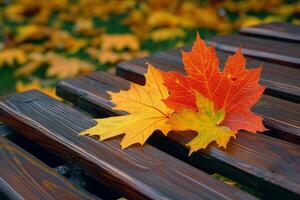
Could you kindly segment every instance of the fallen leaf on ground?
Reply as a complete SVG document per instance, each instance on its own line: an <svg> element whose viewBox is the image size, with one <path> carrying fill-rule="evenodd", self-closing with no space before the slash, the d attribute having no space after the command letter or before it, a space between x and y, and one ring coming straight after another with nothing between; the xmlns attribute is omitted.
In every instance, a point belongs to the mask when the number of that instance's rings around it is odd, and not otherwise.
<svg viewBox="0 0 300 200"><path fill-rule="evenodd" d="M140 46L138 39L135 35L131 34L106 34L102 36L102 49L105 50L115 50L113 49L120 51L126 48L130 49L131 50L137 50L141 47Z"/></svg>
<svg viewBox="0 0 300 200"><path fill-rule="evenodd" d="M8 49L0 50L0 67L4 65L5 64L10 65L8 66L13 66L15 62L21 64L25 63L27 60L26 54L25 53L22 49L12 48L10 49Z"/></svg>
<svg viewBox="0 0 300 200"><path fill-rule="evenodd" d="M22 66L14 72L17 77L22 76L27 76L31 74L36 70L39 68L42 63L46 62L45 55L40 53L32 53L28 55L28 59L31 60L26 64Z"/></svg>
<svg viewBox="0 0 300 200"><path fill-rule="evenodd" d="M95 68L96 67L92 64L88 62L75 58L69 58L53 53L42 54L40 53L31 53L29 56L29 61L28 63L24 65L16 71L16 76L24 76L29 75L39 68L41 64L48 64L48 67L46 72L46 76L51 77L51 76L55 76L61 79L66 79L64 78L72 77L79 74L84 74L92 72Z"/></svg>
<svg viewBox="0 0 300 200"><path fill-rule="evenodd" d="M163 28L155 30L149 34L149 38L156 42L157 42L170 39L182 38L185 37L185 33L183 29L179 28Z"/></svg>
<svg viewBox="0 0 300 200"><path fill-rule="evenodd" d="M97 125L79 134L82 135L95 135L100 136L100 140L104 140L118 135L125 134L125 135L121 143L122 149L136 143L144 144L146 140L150 137L155 130L159 130L166 135L171 130L171 126L166 123L170 116L173 110L169 108L163 103L162 99L168 98L168 90L163 84L163 79L161 73L151 65L148 66L148 71L145 75L146 80L146 84L143 86L133 83L131 83L129 90L122 90L117 93L108 92L112 99L111 101L116 105L115 110L122 110L128 112L128 115L107 118L101 119L97 119Z"/></svg>
<svg viewBox="0 0 300 200"><path fill-rule="evenodd" d="M92 72L95 68L95 66L85 61L75 58L68 58L55 54L49 53L51 54L48 54L46 59L49 64L49 68L47 70L46 74L48 77L52 76L56 76L60 78L60 79L64 79L70 77L72 77L80 73L80 74L84 74Z"/></svg>

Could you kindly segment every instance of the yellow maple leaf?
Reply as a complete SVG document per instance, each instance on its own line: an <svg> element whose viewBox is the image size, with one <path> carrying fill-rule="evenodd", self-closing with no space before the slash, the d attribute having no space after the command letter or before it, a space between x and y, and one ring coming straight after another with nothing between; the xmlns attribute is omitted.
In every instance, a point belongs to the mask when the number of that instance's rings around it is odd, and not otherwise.
<svg viewBox="0 0 300 200"><path fill-rule="evenodd" d="M46 59L49 65L49 67L47 70L46 75L49 76L56 76L62 79L75 76L76 75L80 73L89 73L93 71L95 67L95 66L85 61L75 58L66 58L53 53L49 53L48 55L47 53Z"/></svg>
<svg viewBox="0 0 300 200"><path fill-rule="evenodd" d="M55 30L51 30L51 34L48 36L50 37L48 41L45 44L45 48L50 49L64 49L68 50L72 53L79 51L79 50L87 45L87 41L84 39L78 39L74 37L69 33L67 31L59 30L53 29Z"/></svg>
<svg viewBox="0 0 300 200"><path fill-rule="evenodd" d="M38 53L32 53L28 55L30 62L24 65L15 71L15 74L17 77L22 76L27 76L31 74L36 70L37 70L42 63L45 62L45 58L44 54Z"/></svg>
<svg viewBox="0 0 300 200"><path fill-rule="evenodd" d="M131 50L137 50L141 47L140 46L138 39L135 35L131 34L106 34L102 36L102 49L106 50L110 50L115 49L119 51L124 49L127 48Z"/></svg>
<svg viewBox="0 0 300 200"><path fill-rule="evenodd" d="M183 29L181 28L162 28L155 30L150 33L149 36L153 41L157 42L170 39L182 38L185 37L185 33Z"/></svg>
<svg viewBox="0 0 300 200"><path fill-rule="evenodd" d="M181 131L192 130L198 132L198 135L194 138L186 145L190 147L190 151L189 155L194 152L200 149L206 149L207 145L214 141L218 144L218 147L222 147L226 148L227 143L231 137L235 137L236 133L232 131L227 127L220 125L223 120L225 116L224 110L215 110L213 102L208 99L201 94L196 92L196 104L199 111L197 112L186 108L181 111L177 113L173 113L170 118L168 122L172 127L175 131Z"/></svg>
<svg viewBox="0 0 300 200"><path fill-rule="evenodd" d="M176 15L167 11L161 10L155 12L151 12L149 16L146 21L149 26L154 27L173 27L177 26L180 22L180 18Z"/></svg>
<svg viewBox="0 0 300 200"><path fill-rule="evenodd" d="M16 48L12 48L10 49L0 50L0 67L5 64L11 66L16 62L21 64L26 62L27 60L27 58L25 52L23 50Z"/></svg>
<svg viewBox="0 0 300 200"><path fill-rule="evenodd" d="M46 74L49 78L51 76L56 76L61 79L72 77L79 74L83 73L84 74L92 72L95 68L96 67L92 64L88 62L75 58L68 58L51 52L46 54L36 53L32 53L28 55L29 61L29 62L18 69L15 73L17 77L20 76L27 76L34 72L36 70L43 64L45 63L49 65L48 70L47 68Z"/></svg>
<svg viewBox="0 0 300 200"><path fill-rule="evenodd" d="M102 33L103 31L103 29L97 28L95 30L92 19L86 18L78 18L73 28L75 32L82 34L86 36L96 36Z"/></svg>
<svg viewBox="0 0 300 200"><path fill-rule="evenodd" d="M12 20L19 22L23 21L24 19L23 12L24 14L25 9L24 5L18 4L11 4L5 8L4 12L4 16L9 19Z"/></svg>
<svg viewBox="0 0 300 200"><path fill-rule="evenodd" d="M121 143L122 149L136 143L144 144L145 142L155 130L159 130L166 135L171 130L171 126L166 123L170 115L173 111L164 104L162 100L169 96L168 91L163 84L163 79L160 71L156 69L152 66L148 64L148 71L145 75L146 80L146 84L143 86L137 84L131 83L129 90L122 90L118 93L108 92L112 99L112 102L116 105L115 110L122 110L128 112L128 115L112 117L101 119L97 119L97 124L96 126L82 132L81 135L95 135L100 136L100 140L102 140L126 133Z"/></svg>
<svg viewBox="0 0 300 200"><path fill-rule="evenodd" d="M28 39L35 39L46 36L45 35L45 32L43 30L44 27L38 26L39 25L28 24L30 25L22 26L21 26L17 28L17 32L16 39L15 37L16 42L20 42L24 41Z"/></svg>

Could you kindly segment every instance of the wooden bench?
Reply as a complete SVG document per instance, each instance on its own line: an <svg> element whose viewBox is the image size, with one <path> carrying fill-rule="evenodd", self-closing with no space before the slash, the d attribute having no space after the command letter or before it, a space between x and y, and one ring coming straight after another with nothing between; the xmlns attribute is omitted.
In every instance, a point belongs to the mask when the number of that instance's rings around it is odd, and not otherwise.
<svg viewBox="0 0 300 200"><path fill-rule="evenodd" d="M144 84L143 75L146 71L146 61L165 71L174 70L184 73L180 53L182 49L189 50L189 46L157 53L151 56L121 63L117 67L116 75L99 72L62 81L57 86L57 94L74 105L74 108L35 90L3 97L0 102L0 120L14 129L14 133L6 127L0 129L0 190L12 199L25 198L33 194L38 200L44 194L42 199L50 199L54 197L61 199L67 199L73 195L78 199L103 198L100 193L96 196L90 191L75 185L20 147L16 146L9 136L13 134L23 135L34 143L63 160L71 162L83 169L89 176L94 177L96 182L129 199L254 199L258 198L271 199L300 199L300 193L300 78L300 52L299 27L286 24L273 23L245 29L239 35L225 36L209 39L208 43L216 44L218 57L222 66L228 54L240 46L244 48L249 66L264 65L261 83L267 86L267 90L253 111L264 117L264 123L270 130L262 134L255 134L242 131L235 140L231 140L226 151L211 144L205 151L198 151L188 158L188 150L184 144L193 137L192 133L182 135L170 133L168 139L156 132L144 146L136 145L121 151L119 137L100 142L90 137L78 136L79 132L95 125L94 117L124 115L124 112L113 110L107 91L116 91L129 88L129 81ZM230 186L210 175L218 174L238 182L239 187ZM20 181L26 183L25 187L18 184ZM15 178L11 174L18 174Z"/></svg>
<svg viewBox="0 0 300 200"><path fill-rule="evenodd" d="M1 191L5 193L10 199L95 199L96 197L90 194L73 184L72 184L63 177L58 174L52 169L19 147L15 144L4 137L12 133L7 127L1 127L0 134L0 184Z"/></svg>

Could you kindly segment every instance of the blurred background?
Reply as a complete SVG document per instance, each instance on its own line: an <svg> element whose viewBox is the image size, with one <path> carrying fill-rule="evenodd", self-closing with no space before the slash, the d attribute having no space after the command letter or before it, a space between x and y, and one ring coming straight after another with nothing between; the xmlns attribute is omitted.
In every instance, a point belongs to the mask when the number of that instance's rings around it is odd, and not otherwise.
<svg viewBox="0 0 300 200"><path fill-rule="evenodd" d="M198 30L204 39L217 34L228 34L236 31L243 27L275 21L300 24L300 1L290 0L222 0L205 1L165 0L132 1L118 0L26 0L0 0L0 95L5 95L16 91L20 92L29 89L39 89L50 95L55 96L54 87L57 81L97 70L104 70L113 72L115 66L118 62L144 56L159 51L187 44L191 44Z"/></svg>

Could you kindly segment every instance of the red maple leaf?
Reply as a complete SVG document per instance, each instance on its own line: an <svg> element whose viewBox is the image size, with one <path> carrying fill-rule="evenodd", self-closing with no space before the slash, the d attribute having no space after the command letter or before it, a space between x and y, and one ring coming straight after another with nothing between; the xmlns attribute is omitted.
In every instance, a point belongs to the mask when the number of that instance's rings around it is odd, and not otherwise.
<svg viewBox="0 0 300 200"><path fill-rule="evenodd" d="M179 112L183 108L188 108L197 111L197 107L195 104L195 91L199 92L214 102L216 109L225 109L225 120L221 123L233 131L246 130L253 132L266 130L262 123L262 117L255 114L249 109L259 100L265 88L259 84L259 81L262 67L260 67L253 69L246 69L246 61L240 48L233 56L230 56L226 62L224 70L220 72L218 59L214 47L207 47L205 43L198 34L196 41L190 52L182 52L184 68L188 75L184 76L176 72L163 72L164 82L170 93L170 96L164 100L167 106Z"/></svg>

